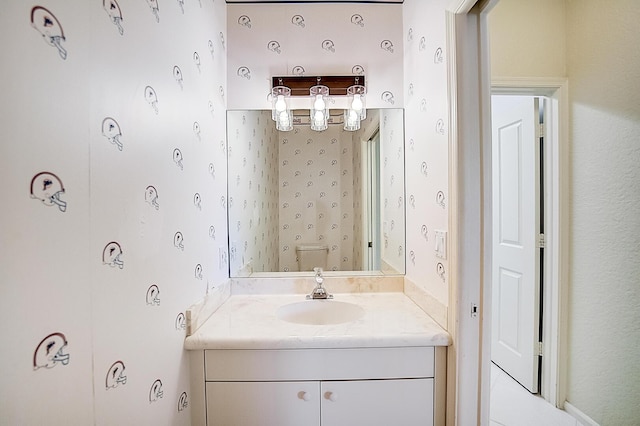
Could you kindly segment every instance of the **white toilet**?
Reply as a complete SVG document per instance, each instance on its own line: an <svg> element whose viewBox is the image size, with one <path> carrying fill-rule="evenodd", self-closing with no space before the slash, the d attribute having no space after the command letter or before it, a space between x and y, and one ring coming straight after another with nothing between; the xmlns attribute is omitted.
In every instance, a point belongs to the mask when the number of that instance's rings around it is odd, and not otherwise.
<svg viewBox="0 0 640 426"><path fill-rule="evenodd" d="M299 269L301 271L313 271L314 267L319 267L326 269L328 250L328 246L320 244L306 244L296 246L296 252Z"/></svg>

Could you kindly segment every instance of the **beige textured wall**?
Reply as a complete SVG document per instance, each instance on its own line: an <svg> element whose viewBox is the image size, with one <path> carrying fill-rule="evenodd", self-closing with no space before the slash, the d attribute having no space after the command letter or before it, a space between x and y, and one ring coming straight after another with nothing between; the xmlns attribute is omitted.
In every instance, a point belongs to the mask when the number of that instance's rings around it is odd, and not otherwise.
<svg viewBox="0 0 640 426"><path fill-rule="evenodd" d="M566 75L565 58L566 51L565 34L565 0L538 0L534 1L520 0L500 0L490 13L489 18L490 29L491 73L492 78L509 77L561 77Z"/></svg>
<svg viewBox="0 0 640 426"><path fill-rule="evenodd" d="M567 65L570 87L571 186L570 305L568 401L601 425L639 424L640 365L637 352L640 345L640 261L640 82L640 34L636 28L640 17L640 3L634 0L599 1L597 0L567 1Z"/></svg>

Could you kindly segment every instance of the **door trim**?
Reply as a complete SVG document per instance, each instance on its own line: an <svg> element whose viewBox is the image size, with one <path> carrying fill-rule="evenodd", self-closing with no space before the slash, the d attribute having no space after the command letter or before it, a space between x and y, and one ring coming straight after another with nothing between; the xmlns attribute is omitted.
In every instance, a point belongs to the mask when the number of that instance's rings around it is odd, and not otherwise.
<svg viewBox="0 0 640 426"><path fill-rule="evenodd" d="M544 308L542 319L543 329L542 379L540 391L542 397L559 408L563 407L566 394L566 366L563 362L567 353L566 340L567 326L566 318L567 312L567 269L568 253L566 253L568 224L567 219L568 206L566 205L567 183L567 155L568 91L566 79L530 78L513 78L491 80L491 94L500 94L546 96L549 100L545 113L545 129L544 174L545 185L544 198L545 232L546 245L544 252L544 297L542 301Z"/></svg>

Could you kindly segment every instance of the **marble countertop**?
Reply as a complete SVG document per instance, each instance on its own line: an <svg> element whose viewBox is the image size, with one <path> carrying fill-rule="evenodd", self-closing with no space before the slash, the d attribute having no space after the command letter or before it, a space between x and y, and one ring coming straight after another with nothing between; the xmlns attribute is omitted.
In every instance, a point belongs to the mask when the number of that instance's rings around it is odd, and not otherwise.
<svg viewBox="0 0 640 426"><path fill-rule="evenodd" d="M334 300L356 304L364 308L364 315L356 320L340 324L322 325L311 325L291 323L278 318L276 312L281 306L305 300L305 296L300 294L265 294L233 295L228 299L191 335L185 339L185 348L189 350L216 349L289 349L334 348L389 347L414 346L448 346L451 342L449 334L402 292L374 292L370 293L342 293L334 294ZM319 301L307 301L313 303Z"/></svg>

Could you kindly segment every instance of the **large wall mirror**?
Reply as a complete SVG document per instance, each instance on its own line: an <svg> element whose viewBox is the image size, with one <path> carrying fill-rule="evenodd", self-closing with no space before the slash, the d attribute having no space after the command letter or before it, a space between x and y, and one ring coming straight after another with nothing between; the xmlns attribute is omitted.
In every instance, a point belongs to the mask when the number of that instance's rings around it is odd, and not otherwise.
<svg viewBox="0 0 640 426"><path fill-rule="evenodd" d="M244 277L259 273L296 274L310 270L309 264L322 263L326 271L397 275L405 273L405 187L404 158L404 113L402 109L367 110L367 118L362 121L360 130L353 132L343 130L343 124L333 125L323 132L312 131L308 125L296 125L292 131L280 132L276 130L269 111L227 111L227 120L229 261L231 277Z"/></svg>

